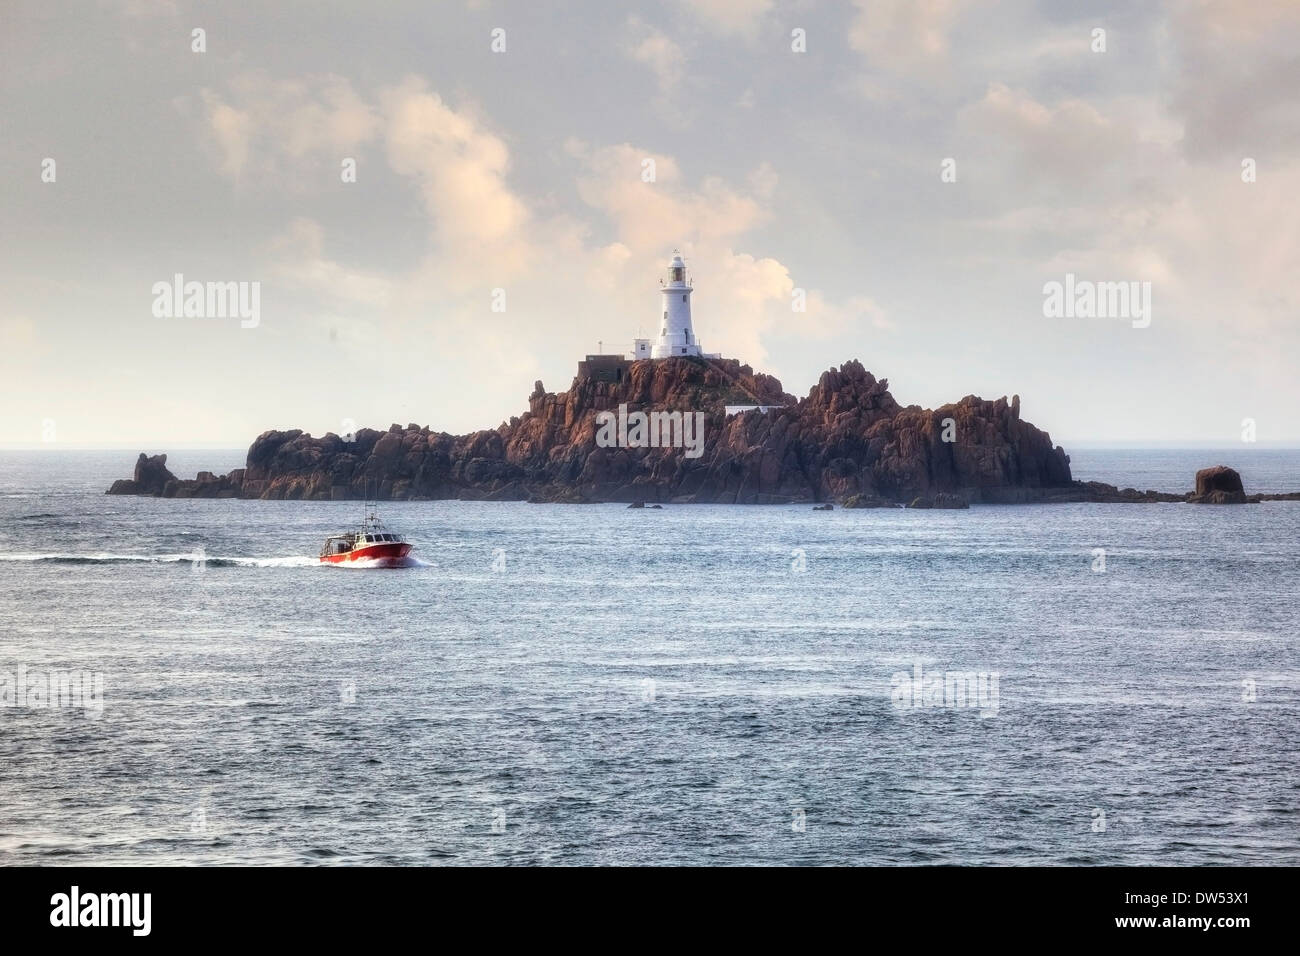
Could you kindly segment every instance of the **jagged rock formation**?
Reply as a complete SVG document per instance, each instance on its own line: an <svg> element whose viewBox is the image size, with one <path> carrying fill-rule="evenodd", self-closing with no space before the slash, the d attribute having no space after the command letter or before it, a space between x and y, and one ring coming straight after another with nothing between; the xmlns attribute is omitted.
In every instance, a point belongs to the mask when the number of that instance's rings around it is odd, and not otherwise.
<svg viewBox="0 0 1300 956"><path fill-rule="evenodd" d="M114 482L108 493L115 494L164 496L168 485L178 479L166 468L167 455L163 454L150 457L141 452L137 460L132 479L120 479Z"/></svg>
<svg viewBox="0 0 1300 956"><path fill-rule="evenodd" d="M245 468L218 477L205 472L193 480L178 480L165 468L166 456L140 456L133 479L115 482L109 493L185 497L230 497L284 499L430 499L525 500L544 502L691 502L762 503L844 501L848 508L920 502L917 506L962 507L967 504L1054 501L1183 501L1189 497L1071 481L1068 456L1046 433L1021 420L1019 396L987 402L972 395L934 410L898 406L887 387L855 360L826 372L803 400L784 393L780 382L734 360L674 359L632 362L618 381L580 374L565 393L548 393L537 381L526 413L493 429L456 437L414 425L315 438L298 430L264 432L250 447ZM597 413L619 409L703 413L702 455L691 457L680 447L599 447ZM784 406L763 412L756 409L727 417L725 405Z"/></svg>
<svg viewBox="0 0 1300 956"><path fill-rule="evenodd" d="M1236 470L1224 465L1219 465L1197 471L1195 478L1195 491L1188 500L1193 503L1228 504L1248 503L1240 475Z"/></svg>

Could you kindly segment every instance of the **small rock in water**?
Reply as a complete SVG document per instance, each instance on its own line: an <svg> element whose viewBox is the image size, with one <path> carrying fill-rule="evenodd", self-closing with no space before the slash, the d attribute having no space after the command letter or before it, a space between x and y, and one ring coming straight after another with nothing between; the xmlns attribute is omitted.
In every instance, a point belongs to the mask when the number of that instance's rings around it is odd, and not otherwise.
<svg viewBox="0 0 1300 956"><path fill-rule="evenodd" d="M868 494L856 494L848 497L842 503L842 507L846 509L873 508L896 508L896 504L876 495Z"/></svg>
<svg viewBox="0 0 1300 956"><path fill-rule="evenodd" d="M1236 470L1223 465L1198 470L1195 477L1195 491L1187 500L1192 503L1225 504L1247 503L1240 475Z"/></svg>

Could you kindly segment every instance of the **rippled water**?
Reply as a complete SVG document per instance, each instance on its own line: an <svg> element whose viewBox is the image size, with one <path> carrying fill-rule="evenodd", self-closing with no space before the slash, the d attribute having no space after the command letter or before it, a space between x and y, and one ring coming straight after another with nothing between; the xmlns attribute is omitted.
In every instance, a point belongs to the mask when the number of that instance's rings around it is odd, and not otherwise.
<svg viewBox="0 0 1300 956"><path fill-rule="evenodd" d="M417 545L418 567L387 572L320 567L311 560L323 538L356 518L356 504L107 498L98 492L130 469L130 453L0 453L0 672L83 669L103 676L102 707L0 708L0 861L11 863L510 863L1300 863L1297 767L1300 755L1300 502L1217 508L1176 505L981 507L962 512L810 510L806 507L681 506L662 509L451 502L389 504L382 514ZM899 708L891 697L893 676L923 669L998 674L996 708ZM1078 475L1146 486L1139 452L1076 455ZM241 453L192 452L170 458L178 474L238 466ZM1271 458L1272 481L1300 489L1300 454ZM1105 573L1094 572L1094 548L1105 548ZM1211 460L1190 452L1191 471Z"/></svg>

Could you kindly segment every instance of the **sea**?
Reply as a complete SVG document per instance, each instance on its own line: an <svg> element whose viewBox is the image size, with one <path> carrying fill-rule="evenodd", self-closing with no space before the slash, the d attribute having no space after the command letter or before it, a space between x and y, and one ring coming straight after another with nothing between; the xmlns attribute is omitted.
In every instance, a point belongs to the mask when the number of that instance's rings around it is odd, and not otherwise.
<svg viewBox="0 0 1300 956"><path fill-rule="evenodd" d="M102 494L134 466L134 451L0 451L0 864L821 865L896 864L1300 864L1300 501L1217 507L1170 504L983 506L964 511L815 510L805 506L542 505L446 501L380 504L380 517L416 545L411 567L389 570L322 566L314 559L324 538L358 523L360 503L148 499ZM1082 449L1072 453L1075 476L1144 489L1187 491L1197 468L1224 462L1240 469L1248 491L1300 491L1300 449ZM168 465L181 476L242 466L243 450L172 452Z"/></svg>

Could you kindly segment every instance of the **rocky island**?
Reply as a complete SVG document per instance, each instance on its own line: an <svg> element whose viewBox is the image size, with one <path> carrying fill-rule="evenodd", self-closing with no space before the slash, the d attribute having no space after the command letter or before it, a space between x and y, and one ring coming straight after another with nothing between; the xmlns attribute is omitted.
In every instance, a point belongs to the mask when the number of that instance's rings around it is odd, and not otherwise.
<svg viewBox="0 0 1300 956"><path fill-rule="evenodd" d="M775 378L734 360L695 356L649 360L596 361L607 357L589 356L566 392L550 393L537 381L526 412L493 429L456 436L413 424L316 438L299 430L263 432L248 450L246 467L220 476L205 471L186 481L166 469L166 455L139 456L133 478L116 481L107 493L184 498L345 499L420 500L448 499L549 502L774 503L841 503L848 507L965 507L972 503L1187 501L1234 503L1274 496L1246 496L1232 469L1197 474L1197 491L1183 495L1072 481L1068 455L1043 431L1021 419L1019 396L988 401L971 395L933 410L897 404L887 386L855 360L825 372L805 398L794 399ZM600 414L619 409L703 414L702 454L692 458L680 447L603 447L598 440Z"/></svg>

